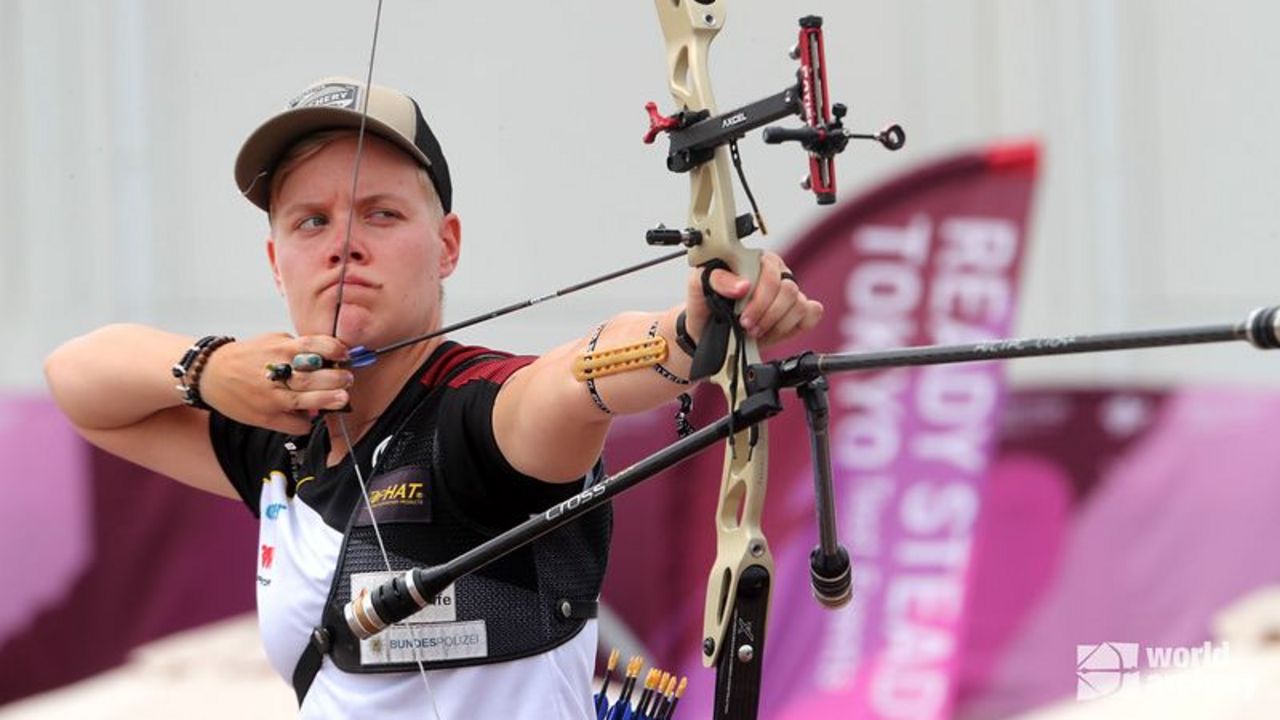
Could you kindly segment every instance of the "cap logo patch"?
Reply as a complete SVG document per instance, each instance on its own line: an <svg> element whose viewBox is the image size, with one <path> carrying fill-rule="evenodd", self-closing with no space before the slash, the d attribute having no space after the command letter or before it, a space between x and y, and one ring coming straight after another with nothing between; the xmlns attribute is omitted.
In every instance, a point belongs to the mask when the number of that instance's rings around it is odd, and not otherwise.
<svg viewBox="0 0 1280 720"><path fill-rule="evenodd" d="M336 107L356 110L360 87L356 85L331 83L309 88L301 94L289 102L288 108L292 109L300 107Z"/></svg>

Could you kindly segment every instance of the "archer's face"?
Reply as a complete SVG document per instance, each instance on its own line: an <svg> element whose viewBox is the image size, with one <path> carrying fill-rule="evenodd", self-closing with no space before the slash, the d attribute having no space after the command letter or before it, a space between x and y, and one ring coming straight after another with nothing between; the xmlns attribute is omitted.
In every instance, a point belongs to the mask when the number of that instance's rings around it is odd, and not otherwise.
<svg viewBox="0 0 1280 720"><path fill-rule="evenodd" d="M351 190L357 138L338 138L296 166L283 182L273 200L272 236L267 245L278 287L285 296L296 331L301 335L331 333L338 296L338 281L350 212L353 217L338 337L348 345L378 346L438 327L440 316L440 281L454 270L458 256L459 224L455 215L440 217L420 179L415 162L378 136L366 136L353 211Z"/></svg>

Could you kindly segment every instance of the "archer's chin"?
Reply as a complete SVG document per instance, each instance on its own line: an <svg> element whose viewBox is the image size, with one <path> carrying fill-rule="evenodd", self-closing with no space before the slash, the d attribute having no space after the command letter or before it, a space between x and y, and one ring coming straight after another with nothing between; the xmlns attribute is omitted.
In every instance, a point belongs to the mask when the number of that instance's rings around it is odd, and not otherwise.
<svg viewBox="0 0 1280 720"><path fill-rule="evenodd" d="M363 346L370 347L377 345L379 327L374 319L366 309L360 306L344 305L338 316L338 321L336 337L349 347ZM332 328L331 324L325 331L326 335Z"/></svg>

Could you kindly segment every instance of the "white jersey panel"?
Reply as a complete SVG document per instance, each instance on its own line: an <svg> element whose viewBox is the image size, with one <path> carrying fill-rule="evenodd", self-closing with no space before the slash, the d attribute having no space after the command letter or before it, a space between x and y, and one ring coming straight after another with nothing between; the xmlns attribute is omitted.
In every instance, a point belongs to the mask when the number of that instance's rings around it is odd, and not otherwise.
<svg viewBox="0 0 1280 720"><path fill-rule="evenodd" d="M320 622L342 543L342 534L326 524L320 515L295 496L291 499L286 492L286 475L273 471L262 487L259 536L257 605L260 631L266 653L271 664L286 681L291 683L294 668L310 638L311 632Z"/></svg>

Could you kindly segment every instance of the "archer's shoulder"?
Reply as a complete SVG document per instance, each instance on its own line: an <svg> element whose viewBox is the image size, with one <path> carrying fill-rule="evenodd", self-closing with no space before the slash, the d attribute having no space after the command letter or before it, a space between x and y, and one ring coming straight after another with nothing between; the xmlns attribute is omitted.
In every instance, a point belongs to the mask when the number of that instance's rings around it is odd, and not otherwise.
<svg viewBox="0 0 1280 720"><path fill-rule="evenodd" d="M502 385L512 374L536 360L534 356L518 355L482 346L464 345L450 342L442 345L433 360L419 378L424 385L433 386L445 380L450 387L459 387L471 381L480 380Z"/></svg>

